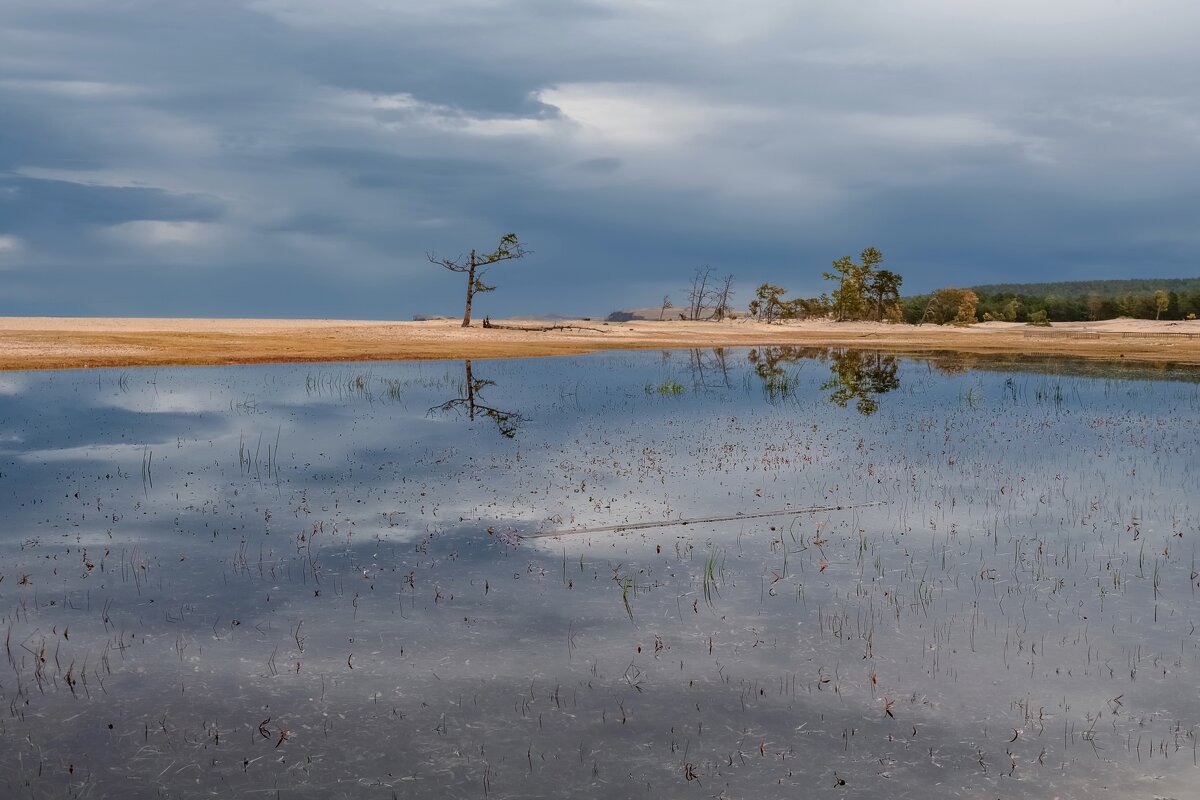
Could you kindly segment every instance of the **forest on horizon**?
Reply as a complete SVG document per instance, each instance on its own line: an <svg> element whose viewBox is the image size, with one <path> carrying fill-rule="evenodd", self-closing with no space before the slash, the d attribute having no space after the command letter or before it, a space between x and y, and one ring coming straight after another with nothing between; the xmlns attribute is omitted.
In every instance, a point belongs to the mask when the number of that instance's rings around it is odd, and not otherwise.
<svg viewBox="0 0 1200 800"><path fill-rule="evenodd" d="M1043 310L1047 321L1092 321L1122 317L1149 319L1183 320L1190 314L1200 316L1200 277L1187 278L1109 279L1105 280L988 284L968 287L978 295L977 318L982 321L988 318L1024 322ZM905 299L905 318L910 320L910 303L913 312L927 294ZM1165 308L1159 306L1159 291L1166 294Z"/></svg>

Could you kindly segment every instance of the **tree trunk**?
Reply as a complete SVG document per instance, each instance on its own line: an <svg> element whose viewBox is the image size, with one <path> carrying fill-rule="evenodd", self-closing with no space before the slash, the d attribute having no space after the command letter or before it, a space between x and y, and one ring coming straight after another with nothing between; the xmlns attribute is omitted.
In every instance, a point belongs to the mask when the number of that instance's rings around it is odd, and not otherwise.
<svg viewBox="0 0 1200 800"><path fill-rule="evenodd" d="M467 396L469 412L469 418L474 422L476 409L475 400L474 383L471 363L471 359L464 360L465 367Z"/></svg>
<svg viewBox="0 0 1200 800"><path fill-rule="evenodd" d="M472 249L470 256L467 286L464 319L463 317L462 327L469 327L473 300L473 296L475 292L476 254Z"/></svg>

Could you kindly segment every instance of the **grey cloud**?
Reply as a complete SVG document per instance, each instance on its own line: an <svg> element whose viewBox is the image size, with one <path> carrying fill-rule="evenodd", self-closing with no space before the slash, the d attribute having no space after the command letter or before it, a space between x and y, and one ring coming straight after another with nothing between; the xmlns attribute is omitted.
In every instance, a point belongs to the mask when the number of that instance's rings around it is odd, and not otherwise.
<svg viewBox="0 0 1200 800"><path fill-rule="evenodd" d="M377 149L319 146L297 149L288 156L289 161L298 166L312 166L330 169L355 184L371 187L388 187L423 186L431 188L448 183L456 185L469 182L489 181L512 176L513 169L503 164L479 158L420 157L408 156Z"/></svg>
<svg viewBox="0 0 1200 800"><path fill-rule="evenodd" d="M222 204L214 198L195 195L171 193L157 188L94 185L58 180L0 176L0 206L4 221L16 230L86 224L109 225L134 220L187 221L212 221L220 217Z"/></svg>
<svg viewBox="0 0 1200 800"><path fill-rule="evenodd" d="M619 169L622 163L620 159L611 157L598 157L581 161L576 164L582 170L602 173L610 173Z"/></svg>
<svg viewBox="0 0 1200 800"><path fill-rule="evenodd" d="M237 313L392 316L455 310L459 287L428 268L423 253L486 246L504 231L517 230L536 252L483 300L490 314L554 311L601 314L611 306L651 303L701 262L755 280L820 292L819 271L838 255L878 245L914 291L956 281L1194 273L1200 168L1198 100L1192 79L1200 60L1189 40L1200 11L1184 2L1113 8L1104 16L1078 0L1053 5L1016 0L1002 11L937 0L914 0L866 9L772 0L737 5L707 0L686 5L535 0L382 3L269 0L163 4L12 0L0 13L0 176L0 228L24 242L19 261L7 257L1 313L31 313L100 307L111 313ZM113 237L96 244L96 228L145 219L208 223L206 247Z"/></svg>
<svg viewBox="0 0 1200 800"><path fill-rule="evenodd" d="M0 126L0 174L24 165L33 164L50 168L81 169L96 169L104 163L91 148L91 141L86 131L70 129L56 123L52 116L43 113L40 103L14 97L0 88L0 107L3 111L4 121Z"/></svg>

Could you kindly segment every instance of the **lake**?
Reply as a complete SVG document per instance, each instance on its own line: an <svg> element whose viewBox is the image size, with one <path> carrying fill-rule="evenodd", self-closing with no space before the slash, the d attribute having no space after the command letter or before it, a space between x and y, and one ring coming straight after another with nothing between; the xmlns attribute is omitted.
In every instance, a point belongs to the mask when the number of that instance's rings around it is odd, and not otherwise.
<svg viewBox="0 0 1200 800"><path fill-rule="evenodd" d="M556 359L0 373L0 606L8 656L0 671L0 795L7 797L762 797L1194 797L1200 700L1196 540L1200 527L1200 369L946 355L910 359L865 351L773 348L600 354Z"/></svg>

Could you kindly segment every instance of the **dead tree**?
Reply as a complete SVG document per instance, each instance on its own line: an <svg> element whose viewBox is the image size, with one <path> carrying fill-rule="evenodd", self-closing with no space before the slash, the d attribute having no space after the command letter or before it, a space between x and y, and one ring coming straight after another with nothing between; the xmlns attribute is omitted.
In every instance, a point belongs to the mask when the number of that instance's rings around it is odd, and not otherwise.
<svg viewBox="0 0 1200 800"><path fill-rule="evenodd" d="M731 308L733 276L728 275L720 279L715 275L711 266L706 265L695 270L691 285L686 291L688 304L687 311L680 317L690 320L720 320L729 314Z"/></svg>
<svg viewBox="0 0 1200 800"><path fill-rule="evenodd" d="M729 316L732 308L733 284L735 277L731 274L724 277L719 288L715 289L713 293L714 303L713 308L713 312L710 318L719 321Z"/></svg>
<svg viewBox="0 0 1200 800"><path fill-rule="evenodd" d="M503 235L497 249L491 253L480 255L473 248L466 260L461 257L457 259L440 258L432 253L427 253L428 260L452 272L467 274L465 310L462 325L469 328L474 297L476 293L493 291L496 287L487 285L482 281L489 267L500 262L521 259L530 252L524 249L514 232Z"/></svg>
<svg viewBox="0 0 1200 800"><path fill-rule="evenodd" d="M712 292L709 283L712 278L712 268L708 265L695 269L691 285L687 291L688 304L687 319L692 320L699 320L706 304L710 302Z"/></svg>

